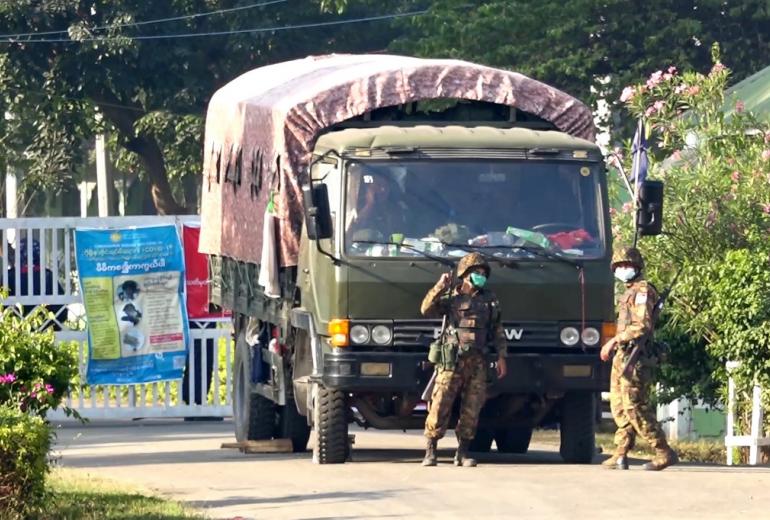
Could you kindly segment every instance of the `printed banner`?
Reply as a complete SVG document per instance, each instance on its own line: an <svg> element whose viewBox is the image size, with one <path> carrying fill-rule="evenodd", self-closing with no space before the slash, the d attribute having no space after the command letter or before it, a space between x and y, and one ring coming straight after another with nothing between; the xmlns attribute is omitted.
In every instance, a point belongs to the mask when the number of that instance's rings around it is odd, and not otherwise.
<svg viewBox="0 0 770 520"><path fill-rule="evenodd" d="M80 284L87 315L89 338L88 384L130 384L182 378L186 359L189 333L184 298L184 263L179 235L174 225L112 230L76 230L76 253Z"/></svg>
<svg viewBox="0 0 770 520"><path fill-rule="evenodd" d="M186 224L183 227L183 241L185 265L185 277L187 300L187 311L190 320L209 317L209 292L208 261L207 256L198 252L200 233L200 227Z"/></svg>
<svg viewBox="0 0 770 520"><path fill-rule="evenodd" d="M210 294L210 284L208 264L208 257L204 254L199 252L200 226L193 224L184 224L182 229L185 266L185 276L188 316L191 321L200 320L208 320L230 316L228 311L210 312L209 300Z"/></svg>

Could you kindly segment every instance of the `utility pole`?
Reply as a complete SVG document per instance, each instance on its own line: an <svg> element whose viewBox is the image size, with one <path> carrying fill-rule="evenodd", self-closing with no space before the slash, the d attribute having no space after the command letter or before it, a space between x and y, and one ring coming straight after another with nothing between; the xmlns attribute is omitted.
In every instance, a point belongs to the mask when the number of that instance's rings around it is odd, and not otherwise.
<svg viewBox="0 0 770 520"><path fill-rule="evenodd" d="M108 172L107 163L107 154L105 144L105 134L98 134L95 141L96 169L98 208L98 213L99 217L105 217L110 216L111 204L111 197L113 189L111 172Z"/></svg>

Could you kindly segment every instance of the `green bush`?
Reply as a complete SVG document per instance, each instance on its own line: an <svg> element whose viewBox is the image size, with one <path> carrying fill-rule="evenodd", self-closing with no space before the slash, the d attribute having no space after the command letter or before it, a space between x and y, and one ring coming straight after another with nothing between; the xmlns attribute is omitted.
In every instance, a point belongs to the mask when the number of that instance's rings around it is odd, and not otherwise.
<svg viewBox="0 0 770 520"><path fill-rule="evenodd" d="M38 331L44 317L42 310L20 319L11 309L5 308L0 315L0 403L16 403L24 410L43 416L48 410L58 408L78 373L77 353L71 344L57 344L52 330Z"/></svg>
<svg viewBox="0 0 770 520"><path fill-rule="evenodd" d="M14 404L0 404L0 518L15 519L35 518L41 507L45 496L45 479L49 470L48 461L48 454L52 441L52 430L43 418L22 411Z"/></svg>

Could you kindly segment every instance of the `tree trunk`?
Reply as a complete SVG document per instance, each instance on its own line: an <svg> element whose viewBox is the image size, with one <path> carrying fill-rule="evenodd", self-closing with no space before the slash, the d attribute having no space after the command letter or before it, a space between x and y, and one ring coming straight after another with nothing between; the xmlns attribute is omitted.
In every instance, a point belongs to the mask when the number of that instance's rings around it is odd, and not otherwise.
<svg viewBox="0 0 770 520"><path fill-rule="evenodd" d="M184 214L189 211L180 205L174 198L167 176L163 155L156 141L152 138L144 136L135 139L131 150L138 154L148 176L152 198L156 209L159 215L173 215Z"/></svg>
<svg viewBox="0 0 770 520"><path fill-rule="evenodd" d="M180 205L174 198L168 179L163 155L160 147L154 137L147 135L136 135L134 125L143 112L119 107L117 99L113 100L111 96L104 96L109 98L107 102L103 103L96 101L104 115L116 128L120 134L124 137L125 147L138 155L146 171L152 198L158 214L164 215L187 214L189 210Z"/></svg>

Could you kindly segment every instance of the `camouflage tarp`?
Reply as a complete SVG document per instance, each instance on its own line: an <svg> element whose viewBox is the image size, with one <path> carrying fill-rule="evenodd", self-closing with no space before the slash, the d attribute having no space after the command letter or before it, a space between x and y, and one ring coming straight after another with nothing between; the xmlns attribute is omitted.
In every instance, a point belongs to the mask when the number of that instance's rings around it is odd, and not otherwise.
<svg viewBox="0 0 770 520"><path fill-rule="evenodd" d="M296 265L303 217L301 187L317 136L328 127L378 108L428 99L451 98L483 101L512 106L550 122L563 132L593 141L595 130L591 111L576 99L556 89L520 74L456 60L436 60L384 55L332 55L285 62L252 70L235 79L215 93L208 108L205 136L202 226L200 249L204 253L227 256L238 260L259 263L261 248L263 218L269 193L275 190L279 221L279 248L281 265Z"/></svg>

